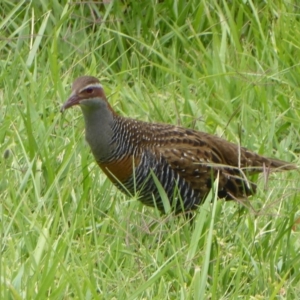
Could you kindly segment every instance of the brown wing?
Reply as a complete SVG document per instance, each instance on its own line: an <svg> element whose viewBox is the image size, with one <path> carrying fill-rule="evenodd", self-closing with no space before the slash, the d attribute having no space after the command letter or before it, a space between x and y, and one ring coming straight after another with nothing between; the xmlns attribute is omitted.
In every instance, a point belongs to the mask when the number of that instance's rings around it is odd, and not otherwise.
<svg viewBox="0 0 300 300"><path fill-rule="evenodd" d="M194 190L200 191L200 195L204 195L210 191L213 182L219 171L219 197L228 199L241 198L254 193L256 185L249 182L246 176L250 174L261 172L267 168L285 170L295 169L295 166L279 160L266 158L237 145L216 136L201 132L167 124L147 123L130 119L127 119L126 125L134 134L127 135L135 150L134 155L137 156L146 149L155 154L156 157L163 157L174 171L175 170Z"/></svg>
<svg viewBox="0 0 300 300"><path fill-rule="evenodd" d="M229 167L225 165L221 155L213 149L208 146L203 146L195 148L190 147L188 151L184 144L182 145L171 145L174 147L163 147L159 148L159 153L179 175L187 181L194 190L199 190L201 195L207 194L210 190L218 172L219 172L219 197L222 198L232 199L232 195L236 198L240 198L255 192L255 185L249 182L240 170L236 167Z"/></svg>
<svg viewBox="0 0 300 300"><path fill-rule="evenodd" d="M291 169L295 167L290 165L285 162L266 158L218 137L201 132L175 127L171 135L169 132L165 134L164 138L159 140L159 145L155 148L155 152L163 157L176 172L190 184L193 189L200 191L202 195L208 193L217 174L219 171L219 197L228 199L243 198L254 193L256 189L256 185L247 179L247 175L261 172L267 168L276 168Z"/></svg>

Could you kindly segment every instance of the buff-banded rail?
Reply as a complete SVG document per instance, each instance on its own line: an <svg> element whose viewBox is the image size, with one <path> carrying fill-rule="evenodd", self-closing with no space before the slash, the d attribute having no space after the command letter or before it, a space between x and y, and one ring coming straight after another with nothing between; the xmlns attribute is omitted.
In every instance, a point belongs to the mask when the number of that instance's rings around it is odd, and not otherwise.
<svg viewBox="0 0 300 300"><path fill-rule="evenodd" d="M248 180L246 176L269 170L275 171L296 169L295 165L277 159L269 158L259 155L245 148L214 135L173 125L156 123L150 123L120 116L113 109L107 100L102 86L97 78L90 76L83 76L76 79L73 84L71 95L61 108L61 112L73 106L79 105L83 114L85 123L85 135L94 157L98 165L111 181L122 191L129 195L137 194L139 200L146 205L156 207L164 213L165 210L157 182L158 181L163 188L173 211L177 212L194 210L202 203L213 185L215 178L219 175L218 190L218 197L229 200L245 198L255 193L256 185Z"/></svg>

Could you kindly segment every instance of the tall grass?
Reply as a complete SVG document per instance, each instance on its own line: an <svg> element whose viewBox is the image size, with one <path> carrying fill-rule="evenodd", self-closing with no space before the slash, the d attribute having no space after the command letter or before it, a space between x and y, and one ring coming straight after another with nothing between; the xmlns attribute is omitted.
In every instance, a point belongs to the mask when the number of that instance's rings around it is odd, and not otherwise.
<svg viewBox="0 0 300 300"><path fill-rule="evenodd" d="M68 96L71 82L78 76L85 74L95 75L100 79L114 109L120 114L143 120L179 124L219 135L262 154L297 163L299 150L299 114L300 8L297 1L208 1L204 0L126 1L24 1L14 2L3 0L0 5L0 139L1 143L0 222L1 233L0 298L5 299L259 299L298 299L300 294L299 187L298 171L258 177L258 192L249 203L227 202L206 202L197 215L193 226L180 218L159 215L156 210L144 207L134 198L127 198L115 189L97 167L84 140L83 118L76 108L61 116L59 109Z"/></svg>

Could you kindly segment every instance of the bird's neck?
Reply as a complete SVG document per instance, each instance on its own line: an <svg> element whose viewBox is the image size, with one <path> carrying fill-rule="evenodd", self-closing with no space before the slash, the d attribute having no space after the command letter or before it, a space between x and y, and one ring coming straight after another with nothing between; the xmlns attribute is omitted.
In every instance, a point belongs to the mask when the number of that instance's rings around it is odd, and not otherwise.
<svg viewBox="0 0 300 300"><path fill-rule="evenodd" d="M86 139L97 162L101 163L107 161L110 157L112 152L114 151L115 145L111 142L113 134L113 127L115 119L115 114L109 105L106 101L98 101L94 106L88 105L80 105L84 116L85 124L85 131Z"/></svg>

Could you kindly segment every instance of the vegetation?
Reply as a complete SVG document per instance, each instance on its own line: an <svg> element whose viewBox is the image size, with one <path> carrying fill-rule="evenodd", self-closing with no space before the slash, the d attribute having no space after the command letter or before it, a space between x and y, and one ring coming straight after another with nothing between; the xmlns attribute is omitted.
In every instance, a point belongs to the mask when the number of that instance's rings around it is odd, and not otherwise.
<svg viewBox="0 0 300 300"><path fill-rule="evenodd" d="M0 299L299 299L300 291L300 218L299 171L258 176L258 192L247 203L217 201L207 202L200 208L193 225L178 217L161 215L154 209L148 208L118 192L98 169L84 140L83 119L79 109L71 109L61 116L59 109L70 93L70 85L75 78L84 74L95 75L100 79L114 109L122 115L144 120L178 124L219 135L262 154L297 163L299 150L300 8L296 0L255 1L249 0L216 0L82 1L12 1L2 0L0 6L0 104L0 163L0 230L1 236Z"/></svg>

